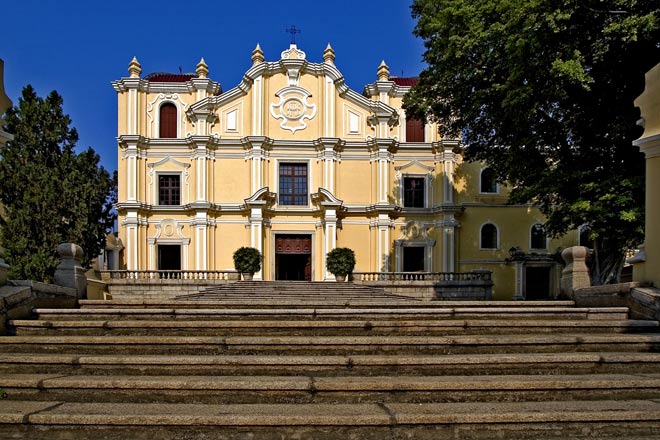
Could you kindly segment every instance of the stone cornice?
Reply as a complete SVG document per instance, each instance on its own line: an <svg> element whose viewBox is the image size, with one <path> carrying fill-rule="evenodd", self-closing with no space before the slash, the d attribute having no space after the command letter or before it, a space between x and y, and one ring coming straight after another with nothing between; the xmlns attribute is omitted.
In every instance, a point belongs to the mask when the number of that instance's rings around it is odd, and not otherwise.
<svg viewBox="0 0 660 440"><path fill-rule="evenodd" d="M644 154L647 159L660 156L660 134L647 137L641 138L634 141L633 144L634 146L638 146L640 150Z"/></svg>
<svg viewBox="0 0 660 440"><path fill-rule="evenodd" d="M136 78L124 77L111 83L116 92L124 92L133 89L143 92L152 93L159 93L163 92L172 93L192 93L201 90L206 90L207 93L214 95L222 91L220 83L215 82L207 78L206 79L194 78L185 82L155 82L149 81L143 78Z"/></svg>

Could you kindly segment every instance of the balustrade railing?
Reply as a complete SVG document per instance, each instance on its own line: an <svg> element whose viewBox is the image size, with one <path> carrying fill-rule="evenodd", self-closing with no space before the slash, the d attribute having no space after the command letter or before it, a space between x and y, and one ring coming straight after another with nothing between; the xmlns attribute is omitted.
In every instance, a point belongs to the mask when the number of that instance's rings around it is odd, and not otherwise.
<svg viewBox="0 0 660 440"><path fill-rule="evenodd" d="M492 272L476 270L471 272L353 272L353 279L361 281L389 281L393 282L402 281L430 281L434 282L449 281L490 281L492 278Z"/></svg>
<svg viewBox="0 0 660 440"><path fill-rule="evenodd" d="M102 275L106 275L108 279L119 280L223 280L238 279L239 275L236 271L232 270L219 271L191 270L110 270L108 271L102 271Z"/></svg>

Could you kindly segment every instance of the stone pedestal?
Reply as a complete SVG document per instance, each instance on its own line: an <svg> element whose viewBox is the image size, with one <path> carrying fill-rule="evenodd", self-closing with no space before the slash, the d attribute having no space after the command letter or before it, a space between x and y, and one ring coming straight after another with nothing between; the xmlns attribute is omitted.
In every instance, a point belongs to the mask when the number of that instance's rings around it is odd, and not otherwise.
<svg viewBox="0 0 660 440"><path fill-rule="evenodd" d="M563 269L560 284L560 292L563 297L573 298L575 289L590 287L591 282L586 262L586 258L588 254L588 248L581 246L573 246L562 251L561 255L567 266Z"/></svg>
<svg viewBox="0 0 660 440"><path fill-rule="evenodd" d="M54 284L65 287L76 289L78 298L84 298L86 294L87 282L85 271L81 264L82 261L83 251L81 247L72 243L63 243L58 246L57 251L61 259L60 263L57 267L54 276Z"/></svg>

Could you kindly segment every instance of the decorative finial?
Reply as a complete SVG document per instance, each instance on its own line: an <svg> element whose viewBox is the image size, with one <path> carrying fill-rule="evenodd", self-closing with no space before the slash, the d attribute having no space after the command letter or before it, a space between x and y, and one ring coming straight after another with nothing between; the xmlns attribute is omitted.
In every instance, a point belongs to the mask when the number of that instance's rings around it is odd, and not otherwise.
<svg viewBox="0 0 660 440"><path fill-rule="evenodd" d="M140 75L142 70L141 71L141 66L136 57L134 56L130 63L129 62L128 71L129 73L131 78L139 78Z"/></svg>
<svg viewBox="0 0 660 440"><path fill-rule="evenodd" d="M389 68L385 62L384 59L379 66L377 70L377 74L379 81L385 81L389 80L390 72Z"/></svg>
<svg viewBox="0 0 660 440"><path fill-rule="evenodd" d="M291 34L291 44L294 45L296 44L295 37L296 34L301 33L301 30L297 28L296 27L295 25L291 25L290 27L286 29L286 33L287 32Z"/></svg>
<svg viewBox="0 0 660 440"><path fill-rule="evenodd" d="M208 66L205 62L204 58L202 57L196 67L196 72L199 78L207 78L207 76L209 72Z"/></svg>
<svg viewBox="0 0 660 440"><path fill-rule="evenodd" d="M253 65L259 64L264 62L264 53L261 48L258 42L255 48L252 53L252 58Z"/></svg>
<svg viewBox="0 0 660 440"><path fill-rule="evenodd" d="M328 44L323 54L324 63L330 64L334 64L335 56L335 52L334 50L329 43Z"/></svg>

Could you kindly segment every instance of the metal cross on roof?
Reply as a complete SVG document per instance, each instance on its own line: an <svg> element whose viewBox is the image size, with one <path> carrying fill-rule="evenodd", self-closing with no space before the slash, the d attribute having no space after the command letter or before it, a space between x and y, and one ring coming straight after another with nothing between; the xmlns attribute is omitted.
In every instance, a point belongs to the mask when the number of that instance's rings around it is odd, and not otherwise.
<svg viewBox="0 0 660 440"><path fill-rule="evenodd" d="M301 30L297 28L296 27L295 25L291 25L290 27L286 29L286 33L287 32L291 34L291 44L296 44L295 39L295 35L302 32L301 31Z"/></svg>

